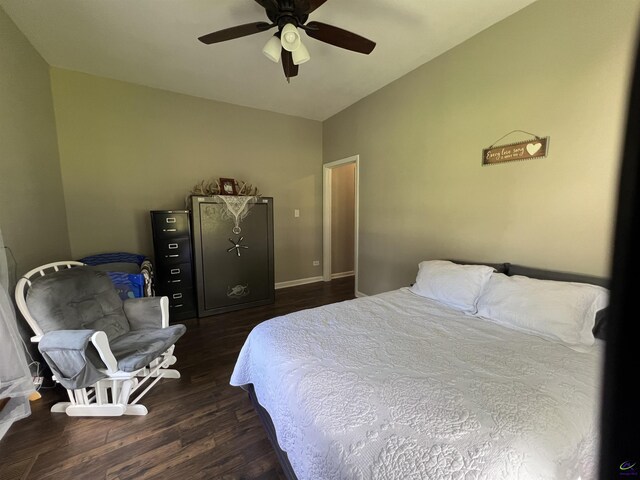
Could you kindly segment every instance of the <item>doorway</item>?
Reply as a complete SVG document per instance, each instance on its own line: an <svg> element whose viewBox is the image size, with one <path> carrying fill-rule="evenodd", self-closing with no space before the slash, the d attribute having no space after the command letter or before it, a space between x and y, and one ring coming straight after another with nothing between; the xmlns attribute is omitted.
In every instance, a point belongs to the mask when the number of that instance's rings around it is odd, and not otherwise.
<svg viewBox="0 0 640 480"><path fill-rule="evenodd" d="M355 155L344 159L328 163L323 165L323 280L328 281L337 278L354 275L355 291L356 295L360 296L358 289L358 259L359 217L359 156Z"/></svg>

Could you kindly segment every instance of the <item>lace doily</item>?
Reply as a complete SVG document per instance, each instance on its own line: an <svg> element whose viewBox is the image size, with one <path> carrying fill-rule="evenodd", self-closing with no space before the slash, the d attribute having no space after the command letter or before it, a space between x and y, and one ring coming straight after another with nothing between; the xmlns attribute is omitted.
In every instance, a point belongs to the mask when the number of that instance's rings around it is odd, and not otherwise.
<svg viewBox="0 0 640 480"><path fill-rule="evenodd" d="M244 196L222 195L216 195L215 197L221 200L225 203L226 209L222 211L222 217L233 219L235 224L234 228L232 230L236 235L241 233L240 223L249 213L250 208L256 202L250 203L258 198L254 196Z"/></svg>

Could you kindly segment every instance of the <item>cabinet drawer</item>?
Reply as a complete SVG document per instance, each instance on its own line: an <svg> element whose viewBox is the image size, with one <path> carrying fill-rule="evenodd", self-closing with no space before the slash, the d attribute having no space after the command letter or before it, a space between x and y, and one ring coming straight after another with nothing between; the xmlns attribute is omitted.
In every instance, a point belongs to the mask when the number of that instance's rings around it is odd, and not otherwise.
<svg viewBox="0 0 640 480"><path fill-rule="evenodd" d="M167 265L162 265L158 267L157 278L158 287L165 288L171 286L179 286L191 288L193 281L191 265L190 263L181 263L183 264Z"/></svg>
<svg viewBox="0 0 640 480"><path fill-rule="evenodd" d="M182 292L177 292L167 295L169 299L169 307L170 319L184 318L189 316L196 317L194 296L192 289L188 289Z"/></svg>
<svg viewBox="0 0 640 480"><path fill-rule="evenodd" d="M184 282L184 284L171 284L159 285L157 288L157 294L162 296L166 296L170 298L178 299L188 295L193 295L192 288L193 290L193 284ZM177 295L179 293L183 293L182 297Z"/></svg>
<svg viewBox="0 0 640 480"><path fill-rule="evenodd" d="M152 212L153 222L153 227L157 238L165 238L185 236L190 235L190 230L189 217L188 213L180 212Z"/></svg>
<svg viewBox="0 0 640 480"><path fill-rule="evenodd" d="M156 255L160 258L156 258L156 263L163 265L173 265L177 264L190 263L191 259L191 246L189 237L184 237L180 238L172 238L158 239L157 244L157 250Z"/></svg>

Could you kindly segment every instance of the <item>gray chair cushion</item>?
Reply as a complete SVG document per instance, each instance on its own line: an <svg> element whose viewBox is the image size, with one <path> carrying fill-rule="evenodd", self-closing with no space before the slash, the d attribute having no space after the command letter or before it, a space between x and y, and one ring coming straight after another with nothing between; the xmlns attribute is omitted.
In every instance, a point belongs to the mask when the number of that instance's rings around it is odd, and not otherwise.
<svg viewBox="0 0 640 480"><path fill-rule="evenodd" d="M90 340L95 330L59 330L45 333L38 345L39 350L59 382L67 389L79 389L88 387L108 376L103 370L105 366Z"/></svg>
<svg viewBox="0 0 640 480"><path fill-rule="evenodd" d="M123 308L131 329L132 330L140 330L158 328L162 328L162 297L143 297L141 298L134 298L128 299L123 302Z"/></svg>
<svg viewBox="0 0 640 480"><path fill-rule="evenodd" d="M122 302L111 281L106 273L93 270L89 267L76 267L51 273L33 280L26 297L26 302L30 312L45 333L57 330L74 330L87 329L104 331L110 341L130 331L130 327L123 310Z"/></svg>
<svg viewBox="0 0 640 480"><path fill-rule="evenodd" d="M111 349L118 362L118 367L121 371L128 372L133 372L146 366L153 360L159 356L178 340L186 332L186 327L180 323L166 328L156 329L148 329L132 331L110 342Z"/></svg>

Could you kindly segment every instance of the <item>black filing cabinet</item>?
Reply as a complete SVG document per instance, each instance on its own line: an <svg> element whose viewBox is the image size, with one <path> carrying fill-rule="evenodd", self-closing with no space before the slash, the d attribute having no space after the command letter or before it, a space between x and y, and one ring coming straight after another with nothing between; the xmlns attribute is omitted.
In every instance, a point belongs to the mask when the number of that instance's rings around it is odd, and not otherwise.
<svg viewBox="0 0 640 480"><path fill-rule="evenodd" d="M189 211L183 210L177 211L150 211L151 217L155 258L155 287L157 296L167 296L169 300L170 320L177 321L197 317L192 264L192 247L190 217Z"/></svg>

